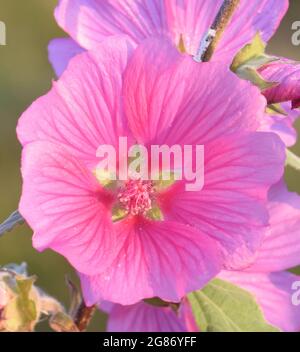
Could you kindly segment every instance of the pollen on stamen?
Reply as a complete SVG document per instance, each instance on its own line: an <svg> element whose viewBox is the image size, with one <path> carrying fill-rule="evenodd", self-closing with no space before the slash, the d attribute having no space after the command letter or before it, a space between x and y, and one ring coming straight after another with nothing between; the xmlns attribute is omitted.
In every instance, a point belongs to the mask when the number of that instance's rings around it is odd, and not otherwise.
<svg viewBox="0 0 300 352"><path fill-rule="evenodd" d="M147 181L139 179L140 180L128 180L125 184L120 190L118 195L118 199L122 207L126 210L128 214L135 215L144 215L152 209L152 202L154 198L154 192L155 194L154 186L152 181Z"/></svg>

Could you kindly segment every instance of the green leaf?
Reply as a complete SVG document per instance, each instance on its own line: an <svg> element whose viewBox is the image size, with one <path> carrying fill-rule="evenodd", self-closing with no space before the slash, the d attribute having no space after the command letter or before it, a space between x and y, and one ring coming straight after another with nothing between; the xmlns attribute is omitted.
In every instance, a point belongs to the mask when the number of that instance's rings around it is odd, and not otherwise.
<svg viewBox="0 0 300 352"><path fill-rule="evenodd" d="M287 156L286 160L286 164L290 166L296 170L300 171L300 157L299 157L289 150L287 148L286 152L286 156Z"/></svg>
<svg viewBox="0 0 300 352"><path fill-rule="evenodd" d="M265 321L261 310L252 295L246 291L230 283L219 279L215 279L202 289L189 294L188 298L191 305L196 322L201 332L275 332L280 330L270 325Z"/></svg>
<svg viewBox="0 0 300 352"><path fill-rule="evenodd" d="M278 58L270 56L265 53L265 44L258 33L253 39L253 41L240 50L234 59L231 65L231 70L237 74L241 79L247 80L251 82L262 90L270 88L278 84L277 82L271 82L267 81L259 74L258 69L263 66L271 62L278 60Z"/></svg>
<svg viewBox="0 0 300 352"><path fill-rule="evenodd" d="M261 37L259 33L257 33L254 38L252 42L248 44L240 50L233 60L231 67L232 70L235 71L241 66L245 64L247 62L260 56L264 54L265 48L266 46Z"/></svg>
<svg viewBox="0 0 300 352"><path fill-rule="evenodd" d="M274 87L275 86L279 84L277 82L273 82L267 81L258 73L256 68L246 65L237 70L236 73L241 79L247 80L249 81L258 87L262 90L263 90Z"/></svg>

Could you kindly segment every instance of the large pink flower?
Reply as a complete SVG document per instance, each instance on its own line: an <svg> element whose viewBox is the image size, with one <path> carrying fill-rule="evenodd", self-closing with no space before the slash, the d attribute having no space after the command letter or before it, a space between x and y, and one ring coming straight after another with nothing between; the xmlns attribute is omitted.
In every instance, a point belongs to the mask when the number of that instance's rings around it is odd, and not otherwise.
<svg viewBox="0 0 300 352"><path fill-rule="evenodd" d="M124 34L128 35L135 43L140 43L146 38L163 34L169 36L175 45L184 46L185 50L191 55L196 53L200 42L210 27L224 0L118 0L60 0L55 12L55 16L58 23L73 39L64 39L54 40L49 47L51 61L58 75L61 74L66 64L65 58L74 55L74 45L87 49L92 49L101 41L109 36ZM260 32L264 41L268 41L277 28L288 7L288 0L241 0L240 5L222 37L221 41L214 55L213 60L220 60L229 65L235 54L243 47L252 40L256 33Z"/></svg>
<svg viewBox="0 0 300 352"><path fill-rule="evenodd" d="M254 261L248 268L242 271L223 271L218 278L229 281L252 293L260 306L268 322L284 331L293 331L298 332L300 328L300 306L293 305L292 298L293 291L292 286L294 281L300 281L300 277L290 273L284 270L300 265L300 196L288 192L282 180L270 190L269 196L270 226L267 232L261 248L260 248ZM157 307L144 302L130 306L102 303L101 308L109 314L107 331L143 331L147 332L190 331L195 331L195 325L191 310L185 299L181 305L179 312L175 314L171 307Z"/></svg>
<svg viewBox="0 0 300 352"><path fill-rule="evenodd" d="M187 55L182 55L166 40L150 40L133 50L126 40L116 38L103 43L94 51L84 53L75 57L65 72L48 94L37 100L21 117L17 130L23 149L22 171L24 183L20 206L20 212L34 230L33 245L40 250L51 248L65 256L82 275L86 300L89 305L102 299L130 305L144 298L158 296L169 301L177 301L188 292L201 287L223 268L235 268L248 263L261 241L261 236L269 218L265 206L268 188L282 176L285 156L283 144L275 134L257 132L265 107L265 101L258 89L239 79L224 66L216 63L197 64ZM116 146L119 136L127 136L130 143L137 141L141 144L191 145L200 144L205 146L205 185L202 191L186 191L181 181L160 192L152 183L141 190L134 181L126 182L114 190L105 187L98 182L94 172L99 161L95 154L99 146L105 144ZM125 195L123 205L129 212L126 218L117 222L112 222L112 213L120 195ZM155 221L142 214L158 206L163 214L163 220ZM136 206L131 209L131 200Z"/></svg>

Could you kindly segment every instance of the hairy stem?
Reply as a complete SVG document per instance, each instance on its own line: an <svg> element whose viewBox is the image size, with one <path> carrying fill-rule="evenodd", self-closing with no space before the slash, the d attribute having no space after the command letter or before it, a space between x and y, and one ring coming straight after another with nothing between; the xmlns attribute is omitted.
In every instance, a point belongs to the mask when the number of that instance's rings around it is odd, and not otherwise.
<svg viewBox="0 0 300 352"><path fill-rule="evenodd" d="M82 332L86 330L96 310L96 306L94 305L90 307L87 307L84 302L83 299L82 301L78 308L74 318L74 321L80 332Z"/></svg>
<svg viewBox="0 0 300 352"><path fill-rule="evenodd" d="M197 54L194 56L194 60L198 62L205 62L210 60L220 40L222 35L232 16L234 12L237 8L241 0L224 0L224 1L212 25L206 35L202 40L199 47Z"/></svg>

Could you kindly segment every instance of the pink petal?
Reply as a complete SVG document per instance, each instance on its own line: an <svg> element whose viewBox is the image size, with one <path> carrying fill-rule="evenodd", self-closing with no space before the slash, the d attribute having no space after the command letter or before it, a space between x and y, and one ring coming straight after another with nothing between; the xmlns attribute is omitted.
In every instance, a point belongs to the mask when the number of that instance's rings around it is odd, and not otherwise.
<svg viewBox="0 0 300 352"><path fill-rule="evenodd" d="M54 69L57 76L59 77L64 71L67 67L69 62L72 58L78 54L82 53L85 50L79 46L75 41L70 38L60 38L52 40L49 44L48 49L49 55L49 59Z"/></svg>
<svg viewBox="0 0 300 352"><path fill-rule="evenodd" d="M263 39L267 42L274 33L280 22L288 7L288 1L284 0L253 0L250 2L246 0L242 0L233 17L222 36L221 40L213 57L212 60L230 64L233 58L237 52L253 39L257 32L260 32ZM165 0L169 29L176 44L180 42L180 36L183 39L187 52L191 54L196 54L200 41L204 36L212 24L224 0L211 1L207 0L201 1L197 0L175 1L171 1Z"/></svg>
<svg viewBox="0 0 300 352"><path fill-rule="evenodd" d="M122 73L127 64L128 57L131 50L127 40L119 38L115 38L102 43L94 52L87 52L76 56L72 61L63 75L53 87L49 93L35 101L32 105L20 118L17 129L18 137L23 145L33 141L44 140L56 142L62 145L73 155L92 167L97 163L96 152L100 144L116 145L119 135L128 136L127 122L122 111L121 93L122 85Z"/></svg>
<svg viewBox="0 0 300 352"><path fill-rule="evenodd" d="M287 59L281 59L281 60L273 62L269 64L262 67L259 72L265 80L273 82L278 82L277 86L264 90L263 93L267 99L269 104L278 103L288 101L296 101L300 99L300 64Z"/></svg>
<svg viewBox="0 0 300 352"><path fill-rule="evenodd" d="M85 48L90 49L107 36L125 33L130 36L136 43L140 43L143 39L160 34L171 36L174 44L178 46L181 36L184 41L185 47L189 54L195 54L201 40L213 22L223 0L190 0L186 1L178 0L138 0L134 1L124 0L61 0L55 12L56 19L60 26L74 39ZM251 41L257 32L261 32L263 39L267 42L277 28L288 7L288 0L254 0L250 2L246 0L241 0L241 4L224 34L218 49L215 55L215 59L231 63L233 57L243 46Z"/></svg>
<svg viewBox="0 0 300 352"><path fill-rule="evenodd" d="M269 196L270 229L268 231L265 239L257 254L255 262L248 270L253 271L266 272L270 272L288 269L300 265L300 196L294 193L289 192L283 180L281 180L278 184L272 187Z"/></svg>
<svg viewBox="0 0 300 352"><path fill-rule="evenodd" d="M264 42L268 42L277 29L290 4L288 0L254 0L250 1L246 0L241 0L240 5L233 17L231 22L221 39L215 54L215 60L232 62L232 59L237 52L247 44L251 42L256 34L259 32Z"/></svg>
<svg viewBox="0 0 300 352"><path fill-rule="evenodd" d="M179 223L163 221L150 222L142 219L135 221L128 219L115 224L115 229L118 234L118 242L122 243L120 251L113 264L102 273L94 276L81 275L82 287L86 303L90 305L105 300L127 305L135 303L145 298L158 297L168 301L177 302L187 293L201 287L217 274L220 269L220 261L218 247L216 242L192 228Z"/></svg>
<svg viewBox="0 0 300 352"><path fill-rule="evenodd" d="M36 249L41 250L51 248L66 257L77 270L92 275L97 273L111 263L117 249L117 243L112 228L109 209L111 201L109 196L103 191L92 175L78 160L71 156L61 147L48 142L33 142L24 147L22 157L23 189L19 208L21 213L34 231L33 244Z"/></svg>
<svg viewBox="0 0 300 352"><path fill-rule="evenodd" d="M71 0L61 0L55 11L55 17L59 25L74 39L83 47L87 49L93 48L104 39L109 36L125 34L131 37L136 43L140 43L143 39L156 34L160 34L166 31L164 4L161 0L139 0L135 1L127 0Z"/></svg>
<svg viewBox="0 0 300 352"><path fill-rule="evenodd" d="M297 139L297 132L293 125L296 119L300 118L300 110L292 109L287 105L291 105L288 103L281 104L283 109L287 114L287 116L276 114L272 115L266 114L261 124L260 130L262 131L273 132L277 134L285 144L288 148L289 147L295 144Z"/></svg>
<svg viewBox="0 0 300 352"><path fill-rule="evenodd" d="M261 243L268 220L266 205L267 192L270 185L278 181L282 175L285 156L284 146L275 134L267 133L254 133L241 136L230 136L221 138L205 146L205 162L204 169L205 175L204 188L199 192L186 191L183 183L178 183L162 194L159 199L161 208L166 219L186 223L196 227L203 233L217 240L221 243L227 267L232 268L248 265L258 247Z"/></svg>
<svg viewBox="0 0 300 352"><path fill-rule="evenodd" d="M170 307L157 307L141 302L134 305L124 306L117 304L114 305L109 315L107 330L109 332L184 332L188 331L183 319L176 314Z"/></svg>
<svg viewBox="0 0 300 352"><path fill-rule="evenodd" d="M240 131L255 131L259 126L264 115L265 101L258 89L247 82L239 79L223 65L216 63L204 63L200 64L193 61L190 56L179 54L167 40L150 40L138 47L128 65L124 79L124 89L125 109L131 129L139 142L147 143L172 145L177 144L204 144L223 135Z"/></svg>
<svg viewBox="0 0 300 352"><path fill-rule="evenodd" d="M287 272L281 272L268 274L258 273L230 272L222 272L219 278L227 280L237 285L253 294L261 308L268 322L284 331L291 332L299 332L300 328L300 305L297 306L292 304L292 296L294 292L292 289L292 282L299 281L299 277Z"/></svg>

